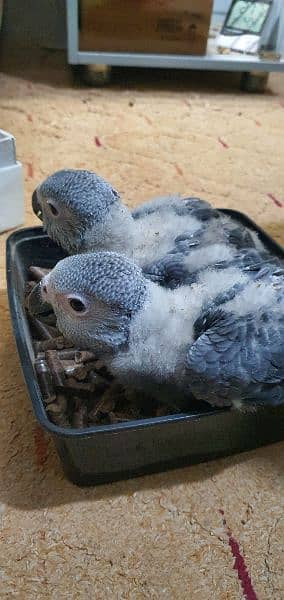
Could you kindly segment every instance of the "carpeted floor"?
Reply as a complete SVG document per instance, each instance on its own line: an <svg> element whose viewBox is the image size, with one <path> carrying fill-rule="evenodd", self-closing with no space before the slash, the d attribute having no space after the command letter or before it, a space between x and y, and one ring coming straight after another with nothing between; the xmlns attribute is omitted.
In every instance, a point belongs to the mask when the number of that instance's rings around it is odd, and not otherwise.
<svg viewBox="0 0 284 600"><path fill-rule="evenodd" d="M52 442L36 425L23 382L11 330L5 287L4 261L1 257L0 288L1 325L0 375L1 418L0 423L0 521L0 597L27 599L95 599L238 600L281 600L284 594L283 577L283 443L210 463L91 489L80 489L65 480ZM268 92L262 95L245 95L239 92L237 78L231 75L154 72L118 71L110 88L95 90L74 85L61 57L46 51L36 64L22 56L15 61L2 60L0 79L0 126L15 135L19 160L24 164L26 209L25 226L36 224L30 205L31 192L39 181L52 171L65 166L93 169L111 181L131 207L149 197L174 192L201 196L217 205L243 210L278 241L283 241L284 189L283 153L284 149L284 81L280 76L271 76ZM3 257L6 234L0 236Z"/></svg>

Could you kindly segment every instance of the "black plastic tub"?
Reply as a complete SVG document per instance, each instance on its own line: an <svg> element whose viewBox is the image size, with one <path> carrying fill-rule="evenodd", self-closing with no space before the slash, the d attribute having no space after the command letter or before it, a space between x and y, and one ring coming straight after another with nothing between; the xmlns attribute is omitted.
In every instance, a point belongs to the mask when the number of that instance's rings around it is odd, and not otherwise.
<svg viewBox="0 0 284 600"><path fill-rule="evenodd" d="M7 242L7 281L11 318L23 373L36 417L42 427L52 435L66 475L70 480L79 485L94 485L200 462L254 448L263 445L278 441L284 438L284 406L260 408L255 412L245 414L227 409L213 409L209 406L201 412L173 415L111 425L96 426L86 429L63 429L51 423L46 416L42 397L33 366L34 358L32 342L24 307L24 287L28 277L28 268L32 263L45 267L51 267L65 255L43 232L42 227L19 230L11 235ZM274 254L284 258L284 250L244 215L235 211L223 210L235 218L258 232L266 247Z"/></svg>

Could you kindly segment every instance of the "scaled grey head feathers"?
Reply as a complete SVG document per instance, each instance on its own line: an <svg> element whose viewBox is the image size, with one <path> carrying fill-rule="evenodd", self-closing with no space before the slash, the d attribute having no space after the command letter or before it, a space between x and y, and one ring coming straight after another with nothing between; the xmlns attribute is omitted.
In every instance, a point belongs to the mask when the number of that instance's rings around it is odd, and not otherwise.
<svg viewBox="0 0 284 600"><path fill-rule="evenodd" d="M58 243L70 253L85 251L84 244L87 233L94 225L104 222L109 211L113 204L119 201L118 193L103 179L92 172L85 170L64 169L54 173L38 186L34 193L32 202L34 212L43 220L44 226L49 236Z"/></svg>
<svg viewBox="0 0 284 600"><path fill-rule="evenodd" d="M59 262L49 275L42 281L43 298L52 304L57 318L59 328L65 336L72 340L78 345L87 346L96 350L103 346L103 351L110 351L127 342L129 323L131 316L139 310L145 301L147 294L147 282L144 278L140 269L131 261L116 253L106 252L91 254L83 254L76 256L71 256Z"/></svg>

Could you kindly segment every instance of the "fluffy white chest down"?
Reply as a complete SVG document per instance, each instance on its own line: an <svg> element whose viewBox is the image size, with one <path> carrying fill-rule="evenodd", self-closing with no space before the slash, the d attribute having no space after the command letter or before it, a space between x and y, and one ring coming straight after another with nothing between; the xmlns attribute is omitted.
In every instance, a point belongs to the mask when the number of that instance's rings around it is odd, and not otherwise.
<svg viewBox="0 0 284 600"><path fill-rule="evenodd" d="M177 236L185 231L189 231L193 233L200 229L200 221L194 217L188 216L180 216L176 214L169 208L160 212L156 212L136 221L135 222L133 259L140 265L160 259L162 257L174 247L174 241Z"/></svg>
<svg viewBox="0 0 284 600"><path fill-rule="evenodd" d="M240 278L247 279L237 269L231 268L221 274L213 271L202 281L189 287L185 286L174 290L165 289L153 284L149 284L149 296L144 306L132 320L130 331L128 350L115 356L111 362L111 369L120 379L133 380L137 377L150 378L160 382L171 381L182 385L184 378L185 352L193 340L193 326L200 313L203 306L214 299L218 294L228 289Z"/></svg>
<svg viewBox="0 0 284 600"><path fill-rule="evenodd" d="M133 258L141 267L150 262L156 261L163 257L174 248L175 240L177 236L186 232L192 234L203 229L203 235L201 239L201 247L194 248L185 259L185 264L188 268L189 272L221 260L228 260L233 258L236 250L228 244L228 234L236 228L236 224L229 216L224 215L219 219L204 223L189 214L185 215L177 215L169 205L164 208L141 219L135 221L132 238L133 242ZM263 250L263 246L254 232L252 234L255 245L258 250Z"/></svg>
<svg viewBox="0 0 284 600"><path fill-rule="evenodd" d="M120 252L133 259L138 265L142 267L163 257L174 248L176 237L184 233L193 234L203 229L203 234L201 240L201 247L192 250L185 262L189 271L193 270L216 261L230 259L233 251L229 249L227 237L228 232L236 227L236 223L226 215L222 215L220 219L204 223L189 213L181 215L177 214L175 208L183 200L177 199L173 204L173 199L169 200L165 199L164 204L159 205L159 209L138 219L134 219L128 209L120 203L115 203L111 208L105 220L95 225L85 237L85 251L93 251L110 250ZM255 233L255 247L262 247Z"/></svg>

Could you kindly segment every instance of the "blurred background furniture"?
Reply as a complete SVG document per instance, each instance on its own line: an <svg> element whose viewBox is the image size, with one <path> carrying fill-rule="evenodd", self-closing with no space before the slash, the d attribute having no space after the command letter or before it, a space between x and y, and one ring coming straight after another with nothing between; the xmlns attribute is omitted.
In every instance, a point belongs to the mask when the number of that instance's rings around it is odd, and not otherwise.
<svg viewBox="0 0 284 600"><path fill-rule="evenodd" d="M247 55L219 54L216 50L215 40L221 28L232 0L213 0L208 41L206 50L203 55L178 53L163 54L151 51L147 52L124 52L88 49L80 47L79 10L81 0L44 0L40 3L36 0L25 0L24 9L21 0L0 0L0 16L2 4L4 8L1 35L5 47L9 46L14 53L22 46L67 50L68 61L84 78L88 84L100 84L109 81L112 66L123 66L228 71L238 71L244 74L241 85L247 89L262 90L265 86L270 71L284 71L284 0L274 0L273 5L279 16L273 30L264 31L265 43L269 51L265 57L260 57ZM204 0L196 4L203 7L203 12L210 4L210 0ZM94 6L98 3L94 0ZM273 45L274 51L270 51Z"/></svg>
<svg viewBox="0 0 284 600"><path fill-rule="evenodd" d="M90 33L96 17L95 7L96 3L89 0L70 0L67 4L67 22L68 60L70 64L80 65L83 78L90 84L100 84L109 80L111 66L153 67L166 68L236 71L242 71L241 87L249 91L260 91L265 88L270 71L284 71L283 51L284 47L284 5L282 0L274 0L273 10L277 15L277 19L269 20L263 32L264 38L264 43L270 50L269 54L261 56L237 53L223 54L218 53L216 46L216 38L221 28L232 0L214 0L211 13L209 16L210 2L197 3L196 7L199 12L199 19L196 31L204 25L207 14L211 24L208 40L203 54L196 52L191 54L185 53L170 53L121 51L93 50L96 45L103 47L100 39L96 39L95 28L92 41ZM86 27L88 35L82 35L82 29L83 33ZM273 44L274 53L270 51ZM93 12L89 7L93 4ZM86 38L89 43L90 49L87 45ZM126 40L125 47L130 42ZM110 26L110 32L114 29Z"/></svg>

